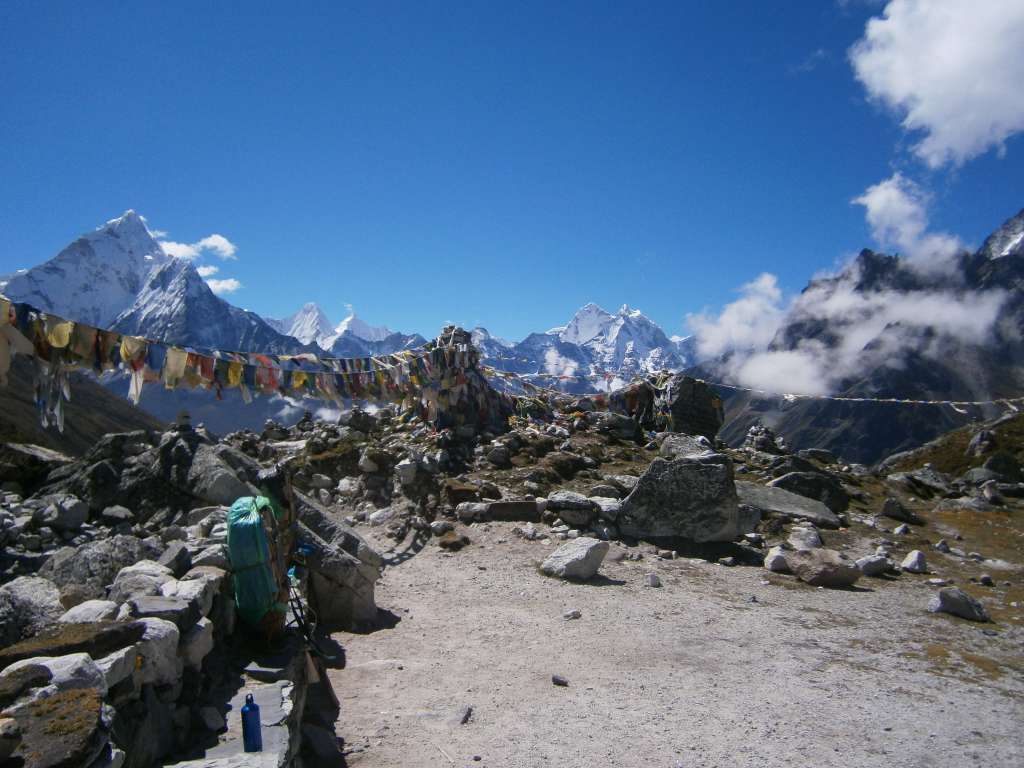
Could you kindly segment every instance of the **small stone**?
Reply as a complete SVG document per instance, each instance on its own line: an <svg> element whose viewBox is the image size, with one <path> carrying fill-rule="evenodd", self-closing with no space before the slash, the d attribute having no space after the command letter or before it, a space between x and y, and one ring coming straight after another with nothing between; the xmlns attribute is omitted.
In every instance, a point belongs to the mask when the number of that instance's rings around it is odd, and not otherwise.
<svg viewBox="0 0 1024 768"><path fill-rule="evenodd" d="M990 587L994 586L994 581L991 575L987 574L982 574L979 578L979 582L981 585Z"/></svg>
<svg viewBox="0 0 1024 768"><path fill-rule="evenodd" d="M580 619L582 615L581 611L578 609L569 609L563 613L563 620L573 620Z"/></svg>
<svg viewBox="0 0 1024 768"><path fill-rule="evenodd" d="M880 576L890 569L891 564L887 557L875 554L860 558L855 563L865 576L874 577Z"/></svg>
<svg viewBox="0 0 1024 768"><path fill-rule="evenodd" d="M902 570L911 573L927 573L927 564L923 553L919 550L913 550L905 557L901 564Z"/></svg>
<svg viewBox="0 0 1024 768"><path fill-rule="evenodd" d="M648 573L645 577L645 585L649 587L656 588L660 588L662 584L660 577L655 573Z"/></svg>
<svg viewBox="0 0 1024 768"><path fill-rule="evenodd" d="M934 545L934 549L942 553L950 553L950 546L945 539L941 539Z"/></svg>
<svg viewBox="0 0 1024 768"><path fill-rule="evenodd" d="M770 548L764 560L764 568L772 572L781 573L789 573L790 571L786 558L784 549L780 546Z"/></svg>
<svg viewBox="0 0 1024 768"><path fill-rule="evenodd" d="M908 535L911 531L910 527L905 523L904 523L893 529L893 533L897 535Z"/></svg>
<svg viewBox="0 0 1024 768"><path fill-rule="evenodd" d="M717 561L720 565L728 567L734 567L737 563L736 558L732 556L728 556L717 559Z"/></svg>
<svg viewBox="0 0 1024 768"><path fill-rule="evenodd" d="M564 687L568 687L569 683L568 679L560 675L552 675L552 682L555 686Z"/></svg>

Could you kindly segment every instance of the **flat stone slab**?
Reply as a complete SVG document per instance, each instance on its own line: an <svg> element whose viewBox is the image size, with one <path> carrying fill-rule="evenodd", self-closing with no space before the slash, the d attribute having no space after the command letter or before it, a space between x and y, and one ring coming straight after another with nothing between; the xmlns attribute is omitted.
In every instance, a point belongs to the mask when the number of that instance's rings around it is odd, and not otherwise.
<svg viewBox="0 0 1024 768"><path fill-rule="evenodd" d="M59 624L46 629L34 637L0 650L0 670L20 660L41 656L54 657L83 652L97 659L138 642L145 632L145 626L137 622L106 622Z"/></svg>
<svg viewBox="0 0 1024 768"><path fill-rule="evenodd" d="M740 503L762 510L765 516L810 521L821 527L836 529L841 526L841 520L824 503L775 487L770 487L744 481L735 481L736 488Z"/></svg>
<svg viewBox="0 0 1024 768"><path fill-rule="evenodd" d="M177 626L180 632L186 631L196 624L201 616L201 610L196 601L175 597L151 596L133 598L129 603L132 616L140 618L157 618L172 622Z"/></svg>
<svg viewBox="0 0 1024 768"><path fill-rule="evenodd" d="M36 768L69 768L89 764L105 746L108 736L101 728L100 718L102 702L98 692L92 688L64 691L11 710L22 731L22 741L13 756L22 758L24 765Z"/></svg>

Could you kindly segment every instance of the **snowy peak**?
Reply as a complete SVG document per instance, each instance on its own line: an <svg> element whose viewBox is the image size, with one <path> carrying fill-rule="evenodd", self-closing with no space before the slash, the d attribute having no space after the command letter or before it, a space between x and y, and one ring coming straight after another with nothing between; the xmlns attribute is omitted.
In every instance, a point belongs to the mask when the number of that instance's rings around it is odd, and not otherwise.
<svg viewBox="0 0 1024 768"><path fill-rule="evenodd" d="M560 340L575 344L585 344L598 337L606 336L615 318L601 307L593 303L589 303L577 311L567 326L558 333Z"/></svg>
<svg viewBox="0 0 1024 768"><path fill-rule="evenodd" d="M394 333L385 326L372 326L366 323L357 316L350 307L350 314L334 330L335 337L339 337L347 332L361 339L374 342L382 341Z"/></svg>
<svg viewBox="0 0 1024 768"><path fill-rule="evenodd" d="M1015 216L1005 222L1001 227L988 237L980 249L980 253L990 259L998 259L1006 256L1015 255L1019 256L1024 255L1024 209Z"/></svg>
<svg viewBox="0 0 1024 768"><path fill-rule="evenodd" d="M331 322L320 306L312 301L303 305L299 311L288 317L281 320L267 319L270 325L283 334L294 337L305 344L318 343L334 334Z"/></svg>
<svg viewBox="0 0 1024 768"><path fill-rule="evenodd" d="M130 210L119 217L111 220L92 232L80 237L47 262L12 277L5 288L5 294L13 299L30 303L42 309L61 314L75 320L98 326L109 326L117 316L131 305L151 270L167 262L169 258L153 237L141 216Z"/></svg>

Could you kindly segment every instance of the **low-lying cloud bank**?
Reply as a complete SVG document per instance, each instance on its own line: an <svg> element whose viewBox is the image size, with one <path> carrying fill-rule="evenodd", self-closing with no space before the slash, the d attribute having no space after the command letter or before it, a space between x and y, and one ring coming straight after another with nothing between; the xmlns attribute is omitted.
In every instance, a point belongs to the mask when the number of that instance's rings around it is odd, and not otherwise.
<svg viewBox="0 0 1024 768"><path fill-rule="evenodd" d="M835 278L818 281L794 299L784 299L773 275L765 274L742 288L741 297L716 316L701 314L687 318L697 340L699 354L706 359L729 355L722 365L732 384L781 393L822 395L834 393L844 381L882 365L897 367L908 350L940 360L949 343L981 344L992 338L999 312L1007 298L1006 291L972 291L934 290L907 292L887 289L867 292L856 290L861 274L856 263ZM778 336L781 329L797 323L803 337L791 345Z"/></svg>

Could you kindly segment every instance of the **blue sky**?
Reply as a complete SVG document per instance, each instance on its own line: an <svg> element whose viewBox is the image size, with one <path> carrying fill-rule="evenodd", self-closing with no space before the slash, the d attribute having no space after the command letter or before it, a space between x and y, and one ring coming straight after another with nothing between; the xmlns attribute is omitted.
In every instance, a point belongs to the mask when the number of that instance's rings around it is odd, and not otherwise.
<svg viewBox="0 0 1024 768"><path fill-rule="evenodd" d="M0 18L0 273L40 263L81 233L133 207L172 240L189 244L216 232L237 246L237 260L221 262L208 252L202 261L243 285L227 299L270 316L284 316L311 299L340 321L349 303L369 322L431 335L448 319L513 339L566 322L578 306L592 300L613 311L624 302L641 309L670 333L685 333L685 315L732 302L740 285L768 270L788 294L799 290L814 273L875 242L863 207L850 201L893 174L915 186L932 229L974 244L1023 206L1024 146L1015 131L947 163L913 150L922 132L905 130L896 97L871 100L847 57L881 2L626 3L185 3L3 3Z"/></svg>

